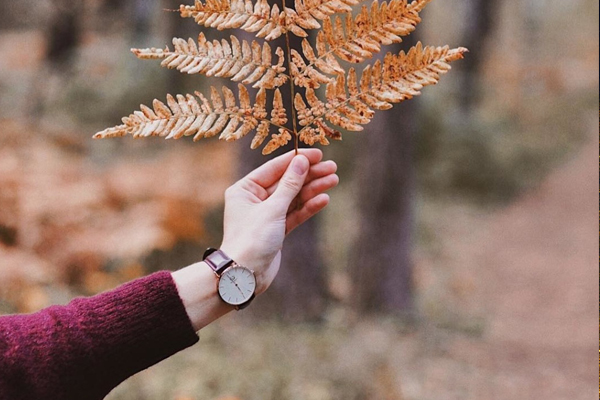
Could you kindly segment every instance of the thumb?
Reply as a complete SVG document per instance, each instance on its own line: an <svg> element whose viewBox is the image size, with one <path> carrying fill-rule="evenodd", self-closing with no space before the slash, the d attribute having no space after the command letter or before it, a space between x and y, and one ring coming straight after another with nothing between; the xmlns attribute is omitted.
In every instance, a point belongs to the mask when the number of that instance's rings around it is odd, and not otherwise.
<svg viewBox="0 0 600 400"><path fill-rule="evenodd" d="M298 155L293 158L282 178L281 178L275 191L271 197L275 200L282 203L287 211L287 209L293 200L299 193L303 186L310 166L309 160L304 155Z"/></svg>

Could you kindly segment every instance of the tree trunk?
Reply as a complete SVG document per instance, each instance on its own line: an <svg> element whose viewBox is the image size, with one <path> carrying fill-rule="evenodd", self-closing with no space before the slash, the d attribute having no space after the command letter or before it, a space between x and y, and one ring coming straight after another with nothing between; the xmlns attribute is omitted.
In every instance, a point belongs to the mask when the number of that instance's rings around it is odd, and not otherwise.
<svg viewBox="0 0 600 400"><path fill-rule="evenodd" d="M178 10L181 3L182 4L181 0L160 0L160 7L158 11L165 15L168 20L167 34L169 43L175 37L184 39L191 38L196 39L199 31L204 30L193 22L193 20L181 18L179 12L165 12L165 10ZM193 80L190 77L176 71L172 71L167 76L167 88L172 93L188 93L190 90L185 86ZM219 83L213 80L211 84L218 87ZM144 1L138 0L138 4L142 4ZM188 88L192 90L196 90L197 88Z"/></svg>
<svg viewBox="0 0 600 400"><path fill-rule="evenodd" d="M319 251L319 246L317 238L318 226L318 217L308 221L292 232L286 240L283 248L281 268L277 277L268 291L255 301L259 304L251 307L253 315L261 317L277 317L288 322L315 321L320 320L326 305L328 296L324 263ZM240 176L244 175L270 159L293 148L293 143L269 156L263 156L260 149L250 151L251 136L250 135L242 140L240 152ZM292 106L289 84L285 84L281 89L283 97L287 102L284 106L290 111ZM297 49L301 49L301 40L294 35L290 35L290 47ZM285 49L285 39L281 38L269 44L274 48L279 46ZM240 39L253 40L255 35L242 33ZM293 7L293 1L287 0L287 7Z"/></svg>
<svg viewBox="0 0 600 400"><path fill-rule="evenodd" d="M320 320L327 302L327 293L325 275L325 267L319 251L319 246L317 238L318 226L318 217L314 217L292 232L286 239L284 244L280 271L269 290L255 300L255 304L246 311L257 318L277 318L287 322L315 322ZM272 158L263 156L260 149L250 150L251 134L239 143L240 177Z"/></svg>
<svg viewBox="0 0 600 400"><path fill-rule="evenodd" d="M460 98L462 111L468 115L476 104L480 101L481 95L481 89L479 81L481 66L486 56L485 49L489 38L494 28L495 17L499 8L499 2L496 0L468 0L467 15L465 19L466 25L461 45L466 47L471 51L468 55L461 63L461 69L464 73L464 77L459 94Z"/></svg>
<svg viewBox="0 0 600 400"><path fill-rule="evenodd" d="M82 34L82 27L80 22L81 14L83 8L81 3L75 3L65 0L54 0L53 3L55 10L50 22L46 38L47 42L46 61L55 69L68 69L71 65L71 60L79 44Z"/></svg>
<svg viewBox="0 0 600 400"><path fill-rule="evenodd" d="M406 315L412 310L412 269L410 253L411 245L412 217L411 206L413 187L413 144L416 127L416 104L414 99L397 105L391 110L377 113L375 118L366 128L357 158L356 177L358 185L359 234L351 252L350 271L354 285L355 305L358 310L369 313L389 313L397 315ZM416 43L414 34L405 39L405 48ZM397 48L390 51L398 52Z"/></svg>
<svg viewBox="0 0 600 400"><path fill-rule="evenodd" d="M62 88L73 71L75 56L83 34L83 27L79 20L84 6L79 2L72 3L68 0L52 0L52 12L45 30L46 51L44 57L44 63L40 66L31 83L26 102L26 110L31 122L35 124L41 120L46 110L46 102L53 97L53 87Z"/></svg>

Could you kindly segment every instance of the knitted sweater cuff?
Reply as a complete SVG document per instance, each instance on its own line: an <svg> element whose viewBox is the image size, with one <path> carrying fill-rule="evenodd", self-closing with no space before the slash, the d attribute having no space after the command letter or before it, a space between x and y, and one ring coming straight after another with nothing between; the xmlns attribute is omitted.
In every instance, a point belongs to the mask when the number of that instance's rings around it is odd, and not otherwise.
<svg viewBox="0 0 600 400"><path fill-rule="evenodd" d="M64 306L53 306L34 314L7 316L0 318L0 399L102 399L117 385L132 375L151 366L198 341L197 336L188 317L170 272L165 271L156 273L123 285L113 290L88 298L79 298Z"/></svg>
<svg viewBox="0 0 600 400"><path fill-rule="evenodd" d="M170 272L162 271L120 286L116 289L91 298L76 299L69 305L76 308L80 327L85 334L91 365L97 373L103 371L100 384L107 384L108 391L130 376L157 363L162 360L196 343L198 339L183 305Z"/></svg>

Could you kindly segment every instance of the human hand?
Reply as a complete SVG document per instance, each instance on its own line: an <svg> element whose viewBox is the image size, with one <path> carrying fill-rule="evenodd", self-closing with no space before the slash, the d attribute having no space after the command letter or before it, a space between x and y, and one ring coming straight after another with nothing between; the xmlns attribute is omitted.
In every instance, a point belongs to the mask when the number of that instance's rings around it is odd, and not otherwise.
<svg viewBox="0 0 600 400"><path fill-rule="evenodd" d="M292 151L267 162L230 187L225 194L224 238L221 248L227 255L240 264L254 271L257 279L257 294L265 292L279 271L283 241L287 234L323 209L329 202L329 197L325 192L338 184L339 179L335 173L338 166L332 161L321 162L323 154L319 149L301 149L296 157Z"/></svg>

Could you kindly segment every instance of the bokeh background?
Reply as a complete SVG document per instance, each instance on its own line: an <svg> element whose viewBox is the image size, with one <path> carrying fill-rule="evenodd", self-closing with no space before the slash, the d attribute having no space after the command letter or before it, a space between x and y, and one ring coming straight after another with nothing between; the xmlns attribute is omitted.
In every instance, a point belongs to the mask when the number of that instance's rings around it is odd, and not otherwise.
<svg viewBox="0 0 600 400"><path fill-rule="evenodd" d="M589 399L596 395L597 220L598 50L598 0L436 0L429 5L413 38L431 45L467 46L472 52L434 87L426 87L422 96L382 114L362 133L345 133L344 140L325 149L326 157L338 161L341 184L331 193L332 203L319 218L288 238L284 267L272 290L242 313L231 314L201 332L199 344L128 380L111 393L109 400L208 399L268 400ZM96 142L90 137L154 98L204 88L208 80L163 69L156 62L138 60L128 51L132 47L164 47L173 36L195 37L200 28L172 12L180 2L168 0L0 0L0 313L32 312L51 304L64 304L75 296L91 295L160 269L177 269L197 260L206 246L220 244L223 191L245 171L265 160L242 143L116 139Z"/></svg>

